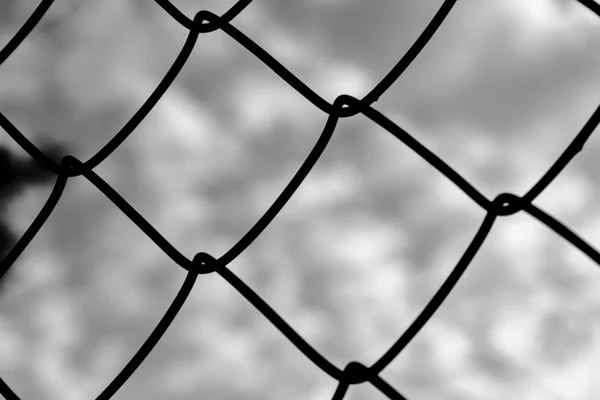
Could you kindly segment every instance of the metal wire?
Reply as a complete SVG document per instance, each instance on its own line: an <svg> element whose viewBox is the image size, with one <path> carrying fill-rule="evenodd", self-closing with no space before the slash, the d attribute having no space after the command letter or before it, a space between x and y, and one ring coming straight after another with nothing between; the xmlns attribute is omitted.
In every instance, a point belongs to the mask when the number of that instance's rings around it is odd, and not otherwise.
<svg viewBox="0 0 600 400"><path fill-rule="evenodd" d="M251 39L231 25L231 21L250 4L253 0L240 0L221 16L202 9L191 19L178 10L169 0L154 0L160 7L189 32L182 49L167 73L150 96L128 122L104 147L84 163L72 156L64 156L59 165L32 143L0 112L0 126L33 158L57 176L54 188L44 206L31 225L0 264L0 278L6 273L35 236L56 206L69 179L82 175L106 196L177 264L188 271L185 281L166 313L138 351L122 370L96 399L110 399L142 363L171 324L192 290L199 274L217 273L239 292L308 358L324 372L339 382L332 399L342 400L350 386L368 382L391 399L407 399L378 375L402 352L442 304L463 274L489 234L497 218L512 215L522 211L544 224L600 265L600 253L577 234L551 215L531 203L561 172L582 148L600 122L600 105L595 111L568 147L531 189L523 196L507 193L498 194L492 201L487 198L447 164L392 121L371 106L394 83L421 51L439 28L457 1L445 0L429 24L404 56L378 84L360 100L342 93L331 104L317 94ZM397 138L448 178L486 212L478 231L450 274L423 310L396 342L373 364L368 367L356 361L350 362L342 369L334 365L316 350L279 316L268 304L227 268L269 225L297 190L322 154L333 134L337 123L342 118L350 118L360 113ZM188 59L200 34L222 30L259 59L311 103L329 116L317 143L289 183L263 216L256 223L232 248L218 259L201 251L190 260L176 249L109 185L92 171L123 143L149 113L173 83ZM43 18L55 0L43 0L15 35L0 52L0 65L6 61ZM18 396L0 377L0 393L8 400L20 400ZM600 6L592 0L576 0L595 14L600 17Z"/></svg>

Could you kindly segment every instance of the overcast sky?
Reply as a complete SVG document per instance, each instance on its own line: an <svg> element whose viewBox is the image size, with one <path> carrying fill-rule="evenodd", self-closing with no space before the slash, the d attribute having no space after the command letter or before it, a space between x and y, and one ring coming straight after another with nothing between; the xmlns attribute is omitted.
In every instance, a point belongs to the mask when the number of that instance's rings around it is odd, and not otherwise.
<svg viewBox="0 0 600 400"><path fill-rule="evenodd" d="M321 158L292 199L258 239L228 266L313 346L340 369L352 360L371 365L399 338L450 273L478 230L486 214L449 180L371 120L359 115L341 121ZM422 53L374 107L457 170L491 200L502 191L523 194L538 180L575 136L600 103L600 20L575 0L459 0ZM201 250L219 258L253 227L289 182L317 141L327 118L258 59L221 31L200 35L191 57L172 87L126 142L95 170L188 259ZM462 399L594 399L600 394L594 373L599 365L600 279L596 265L543 225L522 214L497 220L487 240L446 302L411 343L381 375L409 400ZM16 265L13 289L0 300L0 376L24 399L94 399L126 363L156 325L184 281L185 273L95 187L80 177L69 182L59 205ZM136 112L171 66L187 37L186 31L150 0L56 0L40 25L0 69L0 110L36 145L47 139L65 144L64 152L85 160L95 154ZM201 276L176 321L146 361L114 399L330 399L337 383L316 367L227 283L214 274ZM329 102L344 93L362 97L399 61L442 5L442 0L256 0L231 23ZM600 239L598 141L593 134L582 152L535 202L593 244ZM30 191L10 208L11 227L22 235L48 197L51 186ZM34 0L0 2L0 40L5 44L37 5ZM191 18L200 8L223 14L232 2L177 0L172 2ZM346 400L385 398L368 384L350 388Z"/></svg>

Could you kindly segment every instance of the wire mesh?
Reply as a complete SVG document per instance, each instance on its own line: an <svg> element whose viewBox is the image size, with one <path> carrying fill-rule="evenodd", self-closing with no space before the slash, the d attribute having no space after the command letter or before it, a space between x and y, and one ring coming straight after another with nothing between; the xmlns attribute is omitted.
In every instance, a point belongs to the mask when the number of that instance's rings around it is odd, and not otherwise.
<svg viewBox="0 0 600 400"><path fill-rule="evenodd" d="M230 24L253 0L241 0L220 16L206 10L198 11L191 20L167 0L155 0L156 4L189 32L183 47L165 76L145 102L118 133L99 151L84 163L73 156L64 156L59 165L29 141L7 117L0 113L0 125L29 155L57 177L54 187L47 201L33 222L2 262L0 276L4 276L40 230L60 200L68 180L82 175L109 199L174 262L187 271L186 279L166 313L138 351L122 370L96 399L110 399L144 361L167 330L186 301L199 275L215 273L221 276L274 325L300 351L326 374L339 382L332 399L342 400L350 386L368 382L390 399L406 399L403 395L379 375L403 350L427 323L449 295L481 247L497 219L523 211L543 224L577 248L595 262L600 264L600 253L575 232L551 215L532 203L557 177L574 157L580 152L600 121L599 106L565 150L540 179L522 196L503 192L490 200L445 162L390 119L375 109L373 105L400 77L428 43L454 7L456 0L445 0L423 32L400 60L379 83L360 99L342 93L331 104L320 96L246 35ZM258 295L231 271L226 267L248 248L275 218L298 189L327 147L340 119L353 117L360 113L388 132L434 167L487 213L477 232L452 271L422 311L397 341L369 367L355 360L340 368L330 362L291 327ZM199 252L190 260L177 250L114 189L94 172L94 168L108 158L136 129L174 82L193 51L199 35L217 31L224 32L260 60L306 99L328 116L325 126L311 152L285 188L265 213L231 249L217 259L206 252ZM43 19L54 0L43 0L15 35L0 52L0 64L4 63ZM19 399L18 395L0 378L0 393L8 400ZM576 0L595 14L600 17L600 6L592 0Z"/></svg>

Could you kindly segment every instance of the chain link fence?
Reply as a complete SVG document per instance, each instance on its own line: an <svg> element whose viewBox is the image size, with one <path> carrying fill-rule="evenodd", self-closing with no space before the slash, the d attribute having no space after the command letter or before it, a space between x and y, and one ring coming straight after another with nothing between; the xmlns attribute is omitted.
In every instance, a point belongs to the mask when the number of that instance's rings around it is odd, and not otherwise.
<svg viewBox="0 0 600 400"><path fill-rule="evenodd" d="M420 36L388 74L361 99L342 93L330 104L249 37L233 26L232 22L253 0L240 0L220 16L204 9L189 18L168 0L154 0L157 5L188 32L184 45L167 73L144 103L119 132L85 163L72 156L64 156L59 164L33 144L4 114L0 113L0 125L17 144L39 163L56 175L56 183L47 201L34 221L1 263L1 275L6 274L43 226L59 202L69 179L83 176L110 200L174 262L187 272L185 280L168 310L137 352L97 399L109 399L120 389L147 357L163 336L188 298L197 280L208 274L218 274L262 314L301 352L318 368L338 382L333 399L342 400L351 386L368 383L390 399L407 399L381 376L383 370L396 359L445 301L479 250L498 219L523 212L529 215L573 245L595 262L600 264L600 254L575 232L549 213L534 205L533 201L549 186L582 149L600 121L600 106L595 111L561 155L540 179L522 196L503 192L490 200L445 162L389 118L374 108L373 104L395 83L435 34L458 1L445 0ZM396 342L371 365L365 365L358 360L350 362L341 368L333 364L302 337L253 290L227 267L254 242L282 210L309 174L327 147L340 120L354 117L360 114L385 130L431 165L455 185L486 213L475 236L449 275L425 307ZM221 31L245 48L314 106L327 115L327 120L315 145L291 180L264 214L235 245L218 258L201 251L190 260L167 240L110 185L93 171L117 150L138 127L169 89L190 57L200 35ZM10 57L41 22L54 1L44 0L0 52L0 66ZM0 392L7 400L20 399L7 383L0 379ZM591 0L577 0L599 17L600 6Z"/></svg>

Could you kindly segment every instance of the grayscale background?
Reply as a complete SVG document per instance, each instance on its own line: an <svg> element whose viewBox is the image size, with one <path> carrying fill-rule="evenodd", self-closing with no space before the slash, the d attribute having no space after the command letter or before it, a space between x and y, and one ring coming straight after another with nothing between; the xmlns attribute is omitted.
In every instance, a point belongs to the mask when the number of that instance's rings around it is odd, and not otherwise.
<svg viewBox="0 0 600 400"><path fill-rule="evenodd" d="M302 336L340 369L353 360L369 366L404 332L450 272L474 236L486 213L445 177L384 130L360 115L342 120L324 154L297 193L264 233L229 267L274 308ZM374 106L452 166L490 199L503 191L524 194L568 145L600 102L600 20L574 0L459 0L434 38L394 86ZM234 40L220 31L200 36L192 56L175 83L131 137L95 170L188 259L201 250L218 257L235 244L267 209L306 158L321 133L327 117ZM498 221L469 268L444 305L382 376L410 400L591 400L600 398L600 270L593 262L540 223L522 213ZM186 274L96 188L82 177L70 181L57 208L17 263L9 291L0 295L0 376L25 400L93 400L130 359L170 305ZM163 77L186 40L186 31L150 0L57 0L42 23L0 69L0 110L35 144L48 139L69 145L69 153L84 161L97 152L134 114ZM177 319L145 362L116 395L114 399L323 400L332 398L337 382L315 366L223 279L216 274L201 276ZM443 3L439 0L255 0L233 23L328 101L343 93L359 96L366 94L405 53ZM600 138L592 135L585 148L535 203L594 244L600 243ZM8 209L12 229L20 236L30 224L51 192L51 184L24 192ZM0 44L4 46L39 3L32 0L0 0ZM190 18L201 8L222 14L234 1L174 1ZM351 387L346 400L385 399L370 383ZM2 144L12 139L3 131Z"/></svg>

